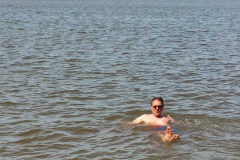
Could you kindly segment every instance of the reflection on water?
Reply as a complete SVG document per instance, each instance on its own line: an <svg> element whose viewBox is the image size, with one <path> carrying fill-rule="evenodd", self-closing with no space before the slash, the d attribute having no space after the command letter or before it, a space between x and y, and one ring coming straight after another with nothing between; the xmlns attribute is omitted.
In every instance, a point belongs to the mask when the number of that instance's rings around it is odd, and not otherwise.
<svg viewBox="0 0 240 160"><path fill-rule="evenodd" d="M12 2L0 1L0 114L1 121L0 126L1 147L0 157L10 159L117 159L239 159L239 121L240 110L238 106L240 69L239 44L240 40L239 31L240 25L239 13L240 3L236 1L230 1L192 2L184 0L176 1L114 1L66 1L55 0L50 2L21 0ZM162 96L165 100L165 114L170 114L178 123L173 126L179 133L181 140L171 144L162 143L154 131L146 131L146 126L128 126L124 124L143 114L150 113L150 99L155 96Z"/></svg>

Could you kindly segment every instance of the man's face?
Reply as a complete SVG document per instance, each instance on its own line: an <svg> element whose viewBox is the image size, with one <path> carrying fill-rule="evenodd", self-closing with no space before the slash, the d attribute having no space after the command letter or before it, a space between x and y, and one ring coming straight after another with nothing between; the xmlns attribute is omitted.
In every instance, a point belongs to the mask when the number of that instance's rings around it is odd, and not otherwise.
<svg viewBox="0 0 240 160"><path fill-rule="evenodd" d="M160 116L164 106L163 105L161 102L162 101L156 100L155 99L152 103L151 109L154 116L155 115L157 117L159 117Z"/></svg>

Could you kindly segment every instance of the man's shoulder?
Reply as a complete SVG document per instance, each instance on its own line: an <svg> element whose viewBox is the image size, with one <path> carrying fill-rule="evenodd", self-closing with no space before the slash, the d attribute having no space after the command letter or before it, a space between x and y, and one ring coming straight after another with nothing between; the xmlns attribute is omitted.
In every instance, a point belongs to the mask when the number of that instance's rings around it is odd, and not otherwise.
<svg viewBox="0 0 240 160"><path fill-rule="evenodd" d="M140 117L146 117L150 116L150 114L144 114Z"/></svg>
<svg viewBox="0 0 240 160"><path fill-rule="evenodd" d="M147 119L151 117L153 115L149 114L144 114L140 117L143 119Z"/></svg>
<svg viewBox="0 0 240 160"><path fill-rule="evenodd" d="M145 118L146 117L152 116L152 114L144 114Z"/></svg>

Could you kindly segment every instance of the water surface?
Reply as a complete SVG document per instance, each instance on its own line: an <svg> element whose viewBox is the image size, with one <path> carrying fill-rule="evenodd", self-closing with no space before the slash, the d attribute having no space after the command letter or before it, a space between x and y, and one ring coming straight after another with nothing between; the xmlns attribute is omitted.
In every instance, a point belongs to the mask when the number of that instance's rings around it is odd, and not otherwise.
<svg viewBox="0 0 240 160"><path fill-rule="evenodd" d="M240 89L239 85L240 73L240 31L240 1L194 1L182 0L178 1L154 0L91 1L64 0L40 1L34 0L0 1L0 6L0 131L0 156L4 159L131 159L239 159L240 140L239 133L240 112L239 103ZM164 113L170 115L178 122L173 127L178 130L181 140L170 144L166 144L160 141L155 132L146 131L146 126L126 126L126 123L145 113L150 113L150 100L155 96L162 96L165 101L165 108Z"/></svg>

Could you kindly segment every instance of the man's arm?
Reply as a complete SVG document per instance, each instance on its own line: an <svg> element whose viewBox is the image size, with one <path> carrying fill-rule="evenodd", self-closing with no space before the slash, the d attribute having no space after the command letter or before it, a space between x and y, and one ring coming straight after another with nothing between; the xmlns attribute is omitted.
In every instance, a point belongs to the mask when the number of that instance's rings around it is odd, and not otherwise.
<svg viewBox="0 0 240 160"><path fill-rule="evenodd" d="M170 123L173 124L175 121L173 118L168 115L167 116L167 117Z"/></svg>
<svg viewBox="0 0 240 160"><path fill-rule="evenodd" d="M146 114L145 114L141 116L132 121L131 124L138 124L143 123L146 116Z"/></svg>

